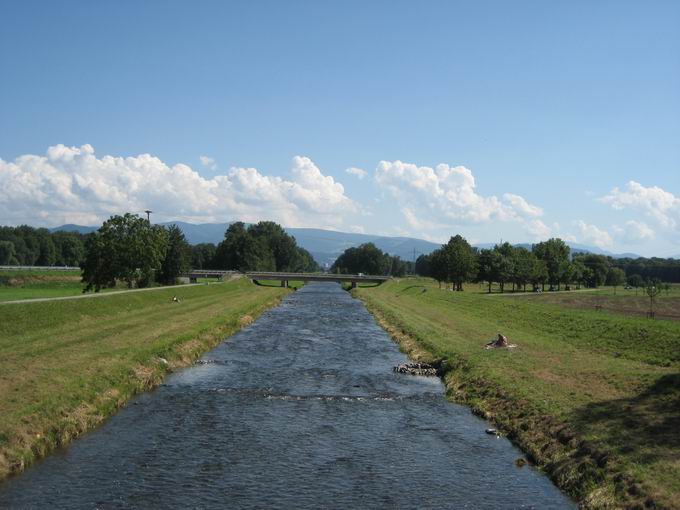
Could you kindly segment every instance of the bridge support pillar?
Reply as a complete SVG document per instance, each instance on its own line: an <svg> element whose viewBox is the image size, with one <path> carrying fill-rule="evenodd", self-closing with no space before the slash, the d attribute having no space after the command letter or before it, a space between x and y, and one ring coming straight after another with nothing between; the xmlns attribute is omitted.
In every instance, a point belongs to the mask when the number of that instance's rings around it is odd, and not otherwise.
<svg viewBox="0 0 680 510"><path fill-rule="evenodd" d="M282 280L281 283L281 287L288 288L288 280Z"/></svg>
<svg viewBox="0 0 680 510"><path fill-rule="evenodd" d="M354 289L357 287L357 283L356 281L352 281L351 284L351 288Z"/></svg>
<svg viewBox="0 0 680 510"><path fill-rule="evenodd" d="M190 277L189 279L189 283L197 283L197 278L195 277Z"/></svg>

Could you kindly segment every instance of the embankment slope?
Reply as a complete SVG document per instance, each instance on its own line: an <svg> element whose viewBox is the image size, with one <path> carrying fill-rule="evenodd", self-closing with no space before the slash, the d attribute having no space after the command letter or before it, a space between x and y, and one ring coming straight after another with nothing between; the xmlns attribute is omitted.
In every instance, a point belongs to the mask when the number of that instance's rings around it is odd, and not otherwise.
<svg viewBox="0 0 680 510"><path fill-rule="evenodd" d="M405 350L424 361L447 361L445 380L449 396L492 421L511 438L561 487L586 507L599 508L680 508L680 329L680 323L565 308L534 300L492 298L472 291L456 293L439 289L432 281L407 279L355 292ZM520 347L513 350L485 350L482 345L501 331Z"/></svg>
<svg viewBox="0 0 680 510"><path fill-rule="evenodd" d="M59 301L5 305L0 308L0 479L22 470L36 459L98 424L137 393L158 385L167 372L191 363L200 355L243 326L248 324L267 308L273 306L288 290L274 287L254 286L246 278L221 284L112 295L96 299ZM180 302L172 301L175 294Z"/></svg>

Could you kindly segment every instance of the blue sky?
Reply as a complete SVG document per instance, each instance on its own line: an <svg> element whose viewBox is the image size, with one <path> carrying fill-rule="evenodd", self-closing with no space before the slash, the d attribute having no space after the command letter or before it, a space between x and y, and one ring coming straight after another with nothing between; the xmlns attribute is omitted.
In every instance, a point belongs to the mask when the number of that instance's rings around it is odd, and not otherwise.
<svg viewBox="0 0 680 510"><path fill-rule="evenodd" d="M69 222L96 224L113 213L153 208L157 220L215 221L273 219L289 226L311 226L440 240L460 232L473 242L530 241L555 235L614 251L668 256L680 254L680 1L357 2L168 2L21 2L5 2L0 8L0 63L2 70L0 114L0 224L54 225Z"/></svg>

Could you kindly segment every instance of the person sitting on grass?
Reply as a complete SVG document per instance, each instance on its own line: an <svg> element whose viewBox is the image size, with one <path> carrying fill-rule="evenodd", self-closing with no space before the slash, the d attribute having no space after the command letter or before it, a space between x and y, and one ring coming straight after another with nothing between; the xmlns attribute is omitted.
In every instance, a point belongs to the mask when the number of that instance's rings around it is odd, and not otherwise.
<svg viewBox="0 0 680 510"><path fill-rule="evenodd" d="M508 343L508 338L500 333L498 333L497 339L491 341L484 345L486 349L499 348L513 348L517 345Z"/></svg>

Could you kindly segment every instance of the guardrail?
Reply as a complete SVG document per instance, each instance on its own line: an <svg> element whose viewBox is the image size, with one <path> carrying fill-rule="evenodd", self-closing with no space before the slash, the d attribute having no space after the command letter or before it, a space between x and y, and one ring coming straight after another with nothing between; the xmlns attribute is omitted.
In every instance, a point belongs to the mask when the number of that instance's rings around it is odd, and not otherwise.
<svg viewBox="0 0 680 510"><path fill-rule="evenodd" d="M76 270L80 271L82 269L77 266L20 266L4 265L0 265L0 270L29 270L52 271L72 271Z"/></svg>

